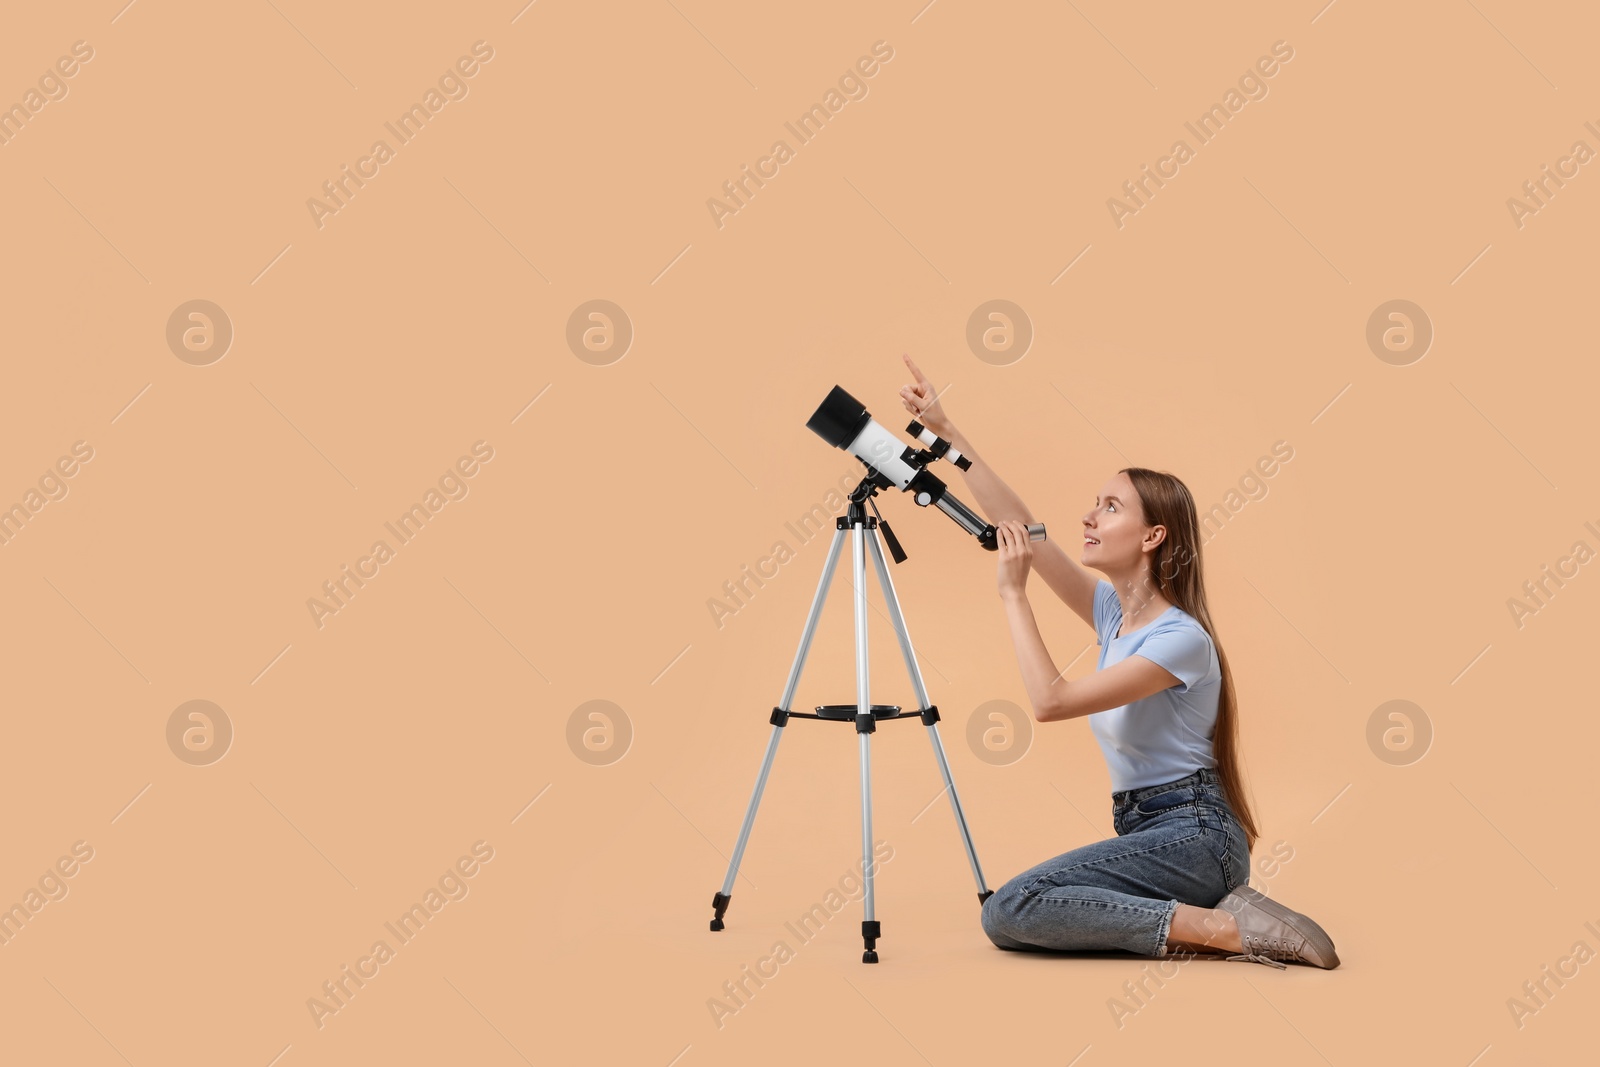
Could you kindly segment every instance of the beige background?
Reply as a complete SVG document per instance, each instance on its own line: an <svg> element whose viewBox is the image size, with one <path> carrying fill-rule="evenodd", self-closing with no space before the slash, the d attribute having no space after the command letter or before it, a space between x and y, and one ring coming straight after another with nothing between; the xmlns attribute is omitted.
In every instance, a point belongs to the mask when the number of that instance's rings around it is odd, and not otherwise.
<svg viewBox="0 0 1600 1067"><path fill-rule="evenodd" d="M1506 202L1600 123L1593 14L1577 3L1116 5L568 3L370 6L110 0L12 10L0 43L0 101L18 101L80 39L95 53L0 151L6 380L0 430L0 504L19 503L79 440L94 454L0 551L7 675L0 902L58 886L0 950L7 1062L84 1064L633 1063L1197 1062L1535 1064L1585 1055L1600 979L1590 963L1519 1027L1507 1002L1600 927L1588 786L1599 736L1588 668L1599 582L1587 565L1519 629L1506 603L1600 524L1593 446L1593 163L1518 228ZM972 880L921 727L888 723L874 736L875 835L895 849L877 880L882 964L862 966L856 901L804 945L785 931L860 858L856 748L850 727L801 722L785 736L723 934L706 928L825 552L785 531L852 468L803 424L836 382L899 431L900 352L919 358L962 428L1065 543L1106 477L1130 462L1178 473L1204 508L1221 502L1277 440L1295 454L1205 547L1209 595L1239 689L1248 777L1263 825L1255 883L1328 927L1345 962L1339 970L1188 965L1119 1026L1110 1005L1146 960L1002 954L982 935ZM912 557L894 570L989 885L1111 831L1107 772L1084 721L1039 726L1008 764L984 762L966 741L969 718L989 700L1027 705L987 556L950 523L895 494L881 503ZM894 51L855 100L720 229L705 205L880 40ZM1280 40L1294 58L1121 229L1105 206ZM479 40L494 57L320 229L306 206ZM306 606L480 440L494 457L320 629ZM480 840L494 857L323 1026L306 1006ZM794 707L853 700L848 584L841 575ZM995 298L1024 308L1036 336L1023 358L997 367L967 348L968 317ZM567 347L568 317L595 298L621 306L636 334L621 360L592 366ZM1421 360L1392 366L1367 347L1368 317L1397 298L1420 305L1436 334ZM167 346L168 318L201 298L223 309L235 334L221 360L192 366ZM234 732L223 759L195 766L168 747L168 720L191 699L217 704ZM632 735L621 760L593 766L568 745L568 720L588 700L613 701ZM1393 765L1368 744L1368 720L1389 700L1414 702L1434 736ZM1036 581L1034 607L1056 663L1091 671L1094 636ZM706 602L781 539L795 556L719 629ZM782 938L796 954L720 1028L707 1004ZM890 629L873 613L874 700L912 702ZM46 873L81 840L94 856L57 883Z"/></svg>

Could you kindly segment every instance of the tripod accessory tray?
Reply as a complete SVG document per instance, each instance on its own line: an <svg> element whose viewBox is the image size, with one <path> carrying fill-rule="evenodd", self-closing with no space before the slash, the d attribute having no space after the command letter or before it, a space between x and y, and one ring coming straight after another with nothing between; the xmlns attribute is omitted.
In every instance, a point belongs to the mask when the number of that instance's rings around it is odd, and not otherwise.
<svg viewBox="0 0 1600 1067"><path fill-rule="evenodd" d="M783 727L790 717L813 719L817 720L854 722L858 716L858 706L854 704L817 705L815 713L796 712L774 707L770 719L772 725ZM941 720L937 707L932 705L922 711L903 711L899 705L871 704L872 719L865 732L873 732L876 721L917 718L925 725L931 725Z"/></svg>

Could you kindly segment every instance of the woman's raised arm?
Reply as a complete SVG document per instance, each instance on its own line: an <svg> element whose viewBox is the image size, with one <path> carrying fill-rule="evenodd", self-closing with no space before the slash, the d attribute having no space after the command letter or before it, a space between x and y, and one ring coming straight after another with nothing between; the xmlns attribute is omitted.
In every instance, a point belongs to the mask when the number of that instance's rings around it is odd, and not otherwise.
<svg viewBox="0 0 1600 1067"><path fill-rule="evenodd" d="M1031 524L1035 520L1025 503L975 451L970 442L951 421L931 383L907 354L903 358L916 383L901 387L901 400L906 409L936 434L947 439L972 462L970 468L964 472L965 486L990 523L998 524L1009 519ZM1032 568L1060 599L1092 628L1094 592L1098 579L1069 556L1059 537L1078 538L1081 532L1056 523L1051 539L1036 544L1033 549Z"/></svg>

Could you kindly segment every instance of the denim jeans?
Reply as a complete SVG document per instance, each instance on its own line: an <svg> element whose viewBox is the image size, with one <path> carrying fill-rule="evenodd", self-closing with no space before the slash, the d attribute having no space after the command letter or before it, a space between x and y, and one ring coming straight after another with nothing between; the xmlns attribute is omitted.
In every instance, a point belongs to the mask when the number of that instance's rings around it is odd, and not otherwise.
<svg viewBox="0 0 1600 1067"><path fill-rule="evenodd" d="M1019 874L993 893L982 905L982 926L991 940L1002 949L1122 950L1149 956L1166 956L1168 929L1179 902L1209 909L1248 878L1250 858L1244 832L1228 803L1214 769L1205 769L1168 783L1113 793L1113 824L1118 836L1074 849Z"/></svg>

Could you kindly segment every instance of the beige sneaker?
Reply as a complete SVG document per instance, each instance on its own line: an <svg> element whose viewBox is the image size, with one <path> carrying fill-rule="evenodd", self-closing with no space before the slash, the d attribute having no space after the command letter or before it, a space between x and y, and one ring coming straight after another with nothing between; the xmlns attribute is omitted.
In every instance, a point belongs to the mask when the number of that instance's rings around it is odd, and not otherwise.
<svg viewBox="0 0 1600 1067"><path fill-rule="evenodd" d="M1303 963L1326 969L1336 968L1339 964L1333 941L1319 925L1309 918L1278 903L1248 886L1240 886L1223 898L1215 907L1234 915L1244 952L1226 957L1227 959L1262 963L1286 970L1283 961Z"/></svg>

